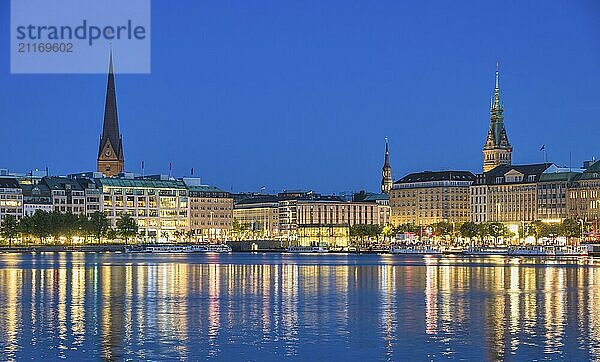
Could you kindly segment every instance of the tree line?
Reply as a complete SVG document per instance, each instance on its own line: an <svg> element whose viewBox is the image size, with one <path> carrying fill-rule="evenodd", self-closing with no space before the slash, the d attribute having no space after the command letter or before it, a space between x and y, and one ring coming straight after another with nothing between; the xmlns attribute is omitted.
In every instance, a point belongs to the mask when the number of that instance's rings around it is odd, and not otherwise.
<svg viewBox="0 0 600 362"><path fill-rule="evenodd" d="M385 226L373 225L354 225L350 227L350 238L361 243L371 240L379 241L381 237L385 240L392 236L407 233L412 233L419 237L423 236L441 239L455 239L459 238L471 240L476 240L480 242L491 241L497 242L501 239L511 239L517 235L501 222L485 222L481 223L469 222L454 224L447 222L439 222L431 225L423 226L412 224L402 224L394 227L390 225ZM582 233L581 225L576 219L566 219L561 222L553 223L545 223L541 221L521 224L518 229L518 235L522 238L533 236L537 241L541 238L550 238L565 237L569 238L580 237Z"/></svg>
<svg viewBox="0 0 600 362"><path fill-rule="evenodd" d="M103 239L114 240L119 238L126 241L138 235L138 227L136 222L130 215L124 214L117 219L116 227L112 228L105 214L101 212L95 212L89 216L81 214L65 213L53 211L36 210L35 214L18 219L11 215L6 215L0 225L0 236L11 246L14 241L20 239L25 245L33 242L44 243L56 243L63 237L70 243L74 237L84 238L87 243L90 239L100 243Z"/></svg>

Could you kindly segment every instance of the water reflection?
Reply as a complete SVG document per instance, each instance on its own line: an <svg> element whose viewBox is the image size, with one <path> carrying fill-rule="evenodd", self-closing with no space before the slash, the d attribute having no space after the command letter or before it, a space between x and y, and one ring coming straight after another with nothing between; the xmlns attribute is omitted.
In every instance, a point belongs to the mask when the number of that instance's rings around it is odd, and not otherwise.
<svg viewBox="0 0 600 362"><path fill-rule="evenodd" d="M466 359L600 359L600 272L592 265L576 261L553 264L543 260L435 258L397 258L389 256L355 256L333 255L318 257L279 255L225 255L163 256L93 254L0 255L0 354L3 360L38 358L107 359L261 359L334 359L397 360L402 358L431 359L459 358Z"/></svg>

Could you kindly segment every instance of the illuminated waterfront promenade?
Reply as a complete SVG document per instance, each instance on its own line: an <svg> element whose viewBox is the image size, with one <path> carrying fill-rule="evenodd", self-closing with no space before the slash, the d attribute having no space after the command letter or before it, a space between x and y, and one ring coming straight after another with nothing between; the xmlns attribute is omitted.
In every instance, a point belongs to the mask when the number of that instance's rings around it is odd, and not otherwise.
<svg viewBox="0 0 600 362"><path fill-rule="evenodd" d="M474 360L506 359L525 360L536 358L583 360L600 358L600 304L597 299L600 274L594 259L573 259L567 260L441 257L429 258L368 255L360 257L352 255L301 256L285 254L249 254L149 256L118 254L49 253L45 254L0 254L0 353L6 359L57 358L84 359L170 359L267 360L290 358L299 360L338 359L386 360L459 358Z"/></svg>

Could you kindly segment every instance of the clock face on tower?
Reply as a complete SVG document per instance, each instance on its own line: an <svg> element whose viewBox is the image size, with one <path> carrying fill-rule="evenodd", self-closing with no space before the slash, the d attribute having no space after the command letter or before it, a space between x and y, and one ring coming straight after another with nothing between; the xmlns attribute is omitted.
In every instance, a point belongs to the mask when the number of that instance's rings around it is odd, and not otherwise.
<svg viewBox="0 0 600 362"><path fill-rule="evenodd" d="M112 153L111 154L111 150L107 149L105 152L105 156L108 157L110 157Z"/></svg>

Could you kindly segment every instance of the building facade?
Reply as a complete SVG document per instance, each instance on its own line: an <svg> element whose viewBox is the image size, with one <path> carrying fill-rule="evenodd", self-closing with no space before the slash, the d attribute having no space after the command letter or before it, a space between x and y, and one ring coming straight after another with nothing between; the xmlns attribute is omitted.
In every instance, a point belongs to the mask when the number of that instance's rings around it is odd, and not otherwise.
<svg viewBox="0 0 600 362"><path fill-rule="evenodd" d="M67 178L67 177L48 176L41 179L40 184L45 185L50 191L52 201L53 211L64 213L82 214L86 215L86 210L85 203L86 197L84 188L79 183L76 179Z"/></svg>
<svg viewBox="0 0 600 362"><path fill-rule="evenodd" d="M401 224L430 225L440 222L459 223L470 220L471 214L469 188L476 178L470 171L441 171L437 172L425 171L427 172L412 173L395 182L390 193L391 223L396 226Z"/></svg>
<svg viewBox="0 0 600 362"><path fill-rule="evenodd" d="M193 238L210 241L224 241L229 239L231 235L233 218L233 199L229 193L213 186L201 185L191 185L185 180L189 193L190 217L190 228Z"/></svg>
<svg viewBox="0 0 600 362"><path fill-rule="evenodd" d="M592 164L583 172L575 177L568 192L567 201L567 213L570 218L583 220L585 222L594 224L595 232L599 232L598 227L598 220L600 220L600 161L597 161Z"/></svg>
<svg viewBox="0 0 600 362"><path fill-rule="evenodd" d="M102 178L95 180L102 193L103 211L109 220L111 227L115 228L120 215L127 214L137 221L140 238L149 241L167 241L176 239L175 232L185 234L189 229L189 202L188 191L183 181L175 180L165 177L155 178L127 179L123 178Z"/></svg>
<svg viewBox="0 0 600 362"><path fill-rule="evenodd" d="M471 187L470 191L471 201L471 216L473 222L501 222L513 226L517 226L527 222L538 220L538 183L543 173L552 166L552 170L556 167L551 164L532 164L530 165L509 165L499 166L490 171L483 174L477 175L475 183Z"/></svg>
<svg viewBox="0 0 600 362"><path fill-rule="evenodd" d="M577 169L568 169L570 168L559 169L554 166L551 166L541 174L537 187L537 218L543 222L560 222L568 217L567 201L568 191L576 177L577 179L583 170Z"/></svg>
<svg viewBox="0 0 600 362"><path fill-rule="evenodd" d="M350 227L357 225L376 225L385 226L389 221L389 206L379 204L375 202L347 202L340 200L297 200L297 214L296 227L298 244L303 246L320 245L326 245L333 248L348 248Z"/></svg>
<svg viewBox="0 0 600 362"><path fill-rule="evenodd" d="M496 167L502 165L510 165L512 161L512 147L509 142L504 123L504 106L501 97L499 85L499 72L497 63L495 78L495 87L490 106L490 125L486 141L483 150L483 173L490 171Z"/></svg>
<svg viewBox="0 0 600 362"><path fill-rule="evenodd" d="M276 239L280 237L279 220L279 198L275 195L258 195L242 199L235 204L233 211L233 219L243 228L243 232L246 237L258 239Z"/></svg>
<svg viewBox="0 0 600 362"><path fill-rule="evenodd" d="M7 215L13 216L17 219L20 219L23 215L23 197L22 190L16 178L10 177L0 177L0 225Z"/></svg>
<svg viewBox="0 0 600 362"><path fill-rule="evenodd" d="M21 184L23 195L23 214L28 217L33 216L36 211L52 212L54 209L51 192L47 186L43 183L39 183L34 185L30 184Z"/></svg>

